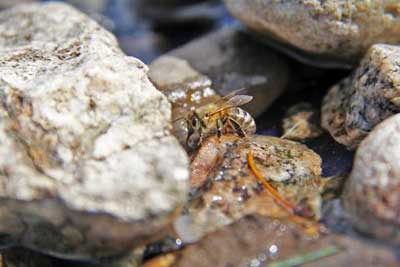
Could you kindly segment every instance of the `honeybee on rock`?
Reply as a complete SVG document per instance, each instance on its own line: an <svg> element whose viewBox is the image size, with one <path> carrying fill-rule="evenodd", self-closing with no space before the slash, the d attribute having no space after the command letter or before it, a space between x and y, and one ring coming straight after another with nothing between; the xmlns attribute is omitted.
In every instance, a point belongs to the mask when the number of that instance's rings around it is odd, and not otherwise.
<svg viewBox="0 0 400 267"><path fill-rule="evenodd" d="M216 135L220 137L224 134L236 134L242 137L256 133L256 125L252 116L240 107L252 101L253 97L248 95L240 94L241 90L236 90L214 102L206 104L196 108L185 116L177 118L174 122L183 121L187 131L186 143L187 147L194 150L194 149L198 148L204 139L210 136Z"/></svg>

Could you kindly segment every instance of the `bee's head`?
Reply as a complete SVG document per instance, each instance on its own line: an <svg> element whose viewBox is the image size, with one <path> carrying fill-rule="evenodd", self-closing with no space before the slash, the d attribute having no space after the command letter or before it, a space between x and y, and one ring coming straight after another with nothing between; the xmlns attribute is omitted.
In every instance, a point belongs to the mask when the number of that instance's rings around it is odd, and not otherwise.
<svg viewBox="0 0 400 267"><path fill-rule="evenodd" d="M202 136L202 124L201 120L198 115L194 112L186 121L188 131L186 143L189 148L193 150L198 148L201 142Z"/></svg>

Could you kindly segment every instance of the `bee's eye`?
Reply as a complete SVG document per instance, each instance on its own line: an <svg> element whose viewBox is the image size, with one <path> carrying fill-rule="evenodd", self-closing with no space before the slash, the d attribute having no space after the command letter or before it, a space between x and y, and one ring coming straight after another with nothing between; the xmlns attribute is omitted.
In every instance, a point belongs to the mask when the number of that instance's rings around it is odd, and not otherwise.
<svg viewBox="0 0 400 267"><path fill-rule="evenodd" d="M191 121L192 126L196 128L199 122L197 117L193 117Z"/></svg>

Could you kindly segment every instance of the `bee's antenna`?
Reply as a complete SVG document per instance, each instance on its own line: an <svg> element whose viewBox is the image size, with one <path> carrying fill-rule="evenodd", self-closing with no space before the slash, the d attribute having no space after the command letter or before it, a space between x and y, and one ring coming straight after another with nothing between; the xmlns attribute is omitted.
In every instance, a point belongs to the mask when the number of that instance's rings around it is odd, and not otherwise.
<svg viewBox="0 0 400 267"><path fill-rule="evenodd" d="M172 123L174 123L185 118L186 117L181 116L183 117L180 117L172 121Z"/></svg>

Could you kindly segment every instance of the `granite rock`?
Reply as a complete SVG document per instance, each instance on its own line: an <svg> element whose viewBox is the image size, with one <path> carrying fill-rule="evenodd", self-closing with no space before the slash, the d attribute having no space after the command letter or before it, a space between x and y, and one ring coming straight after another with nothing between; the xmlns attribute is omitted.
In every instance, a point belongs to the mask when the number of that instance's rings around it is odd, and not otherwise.
<svg viewBox="0 0 400 267"><path fill-rule="evenodd" d="M351 149L355 149L358 145L376 124L393 115L400 112L400 47L389 45L380 44L372 46L358 68L350 77L346 78L330 89L323 101L321 118L322 122L322 127L329 131L333 138L338 142L345 145Z"/></svg>

